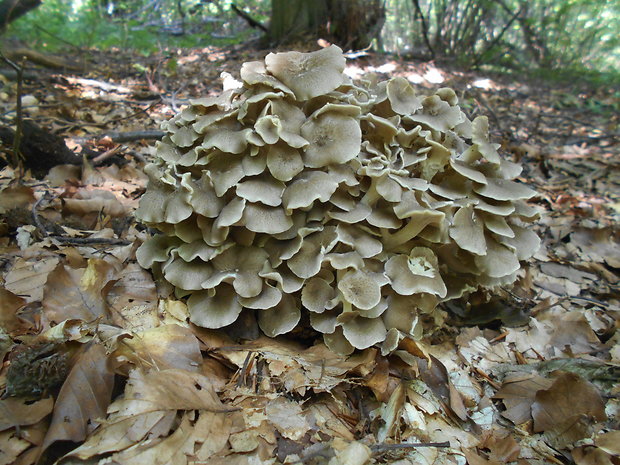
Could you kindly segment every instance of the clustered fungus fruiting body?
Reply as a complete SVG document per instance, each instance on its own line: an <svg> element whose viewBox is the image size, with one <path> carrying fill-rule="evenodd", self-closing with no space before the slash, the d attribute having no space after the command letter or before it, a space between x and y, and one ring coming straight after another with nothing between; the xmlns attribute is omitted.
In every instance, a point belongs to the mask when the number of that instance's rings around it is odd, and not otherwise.
<svg viewBox="0 0 620 465"><path fill-rule="evenodd" d="M519 165L502 159L488 136L488 119L481 115L470 121L459 107L456 92L446 87L429 96L418 96L408 81L400 76L375 85L353 83L343 72L346 60L338 47L332 46L313 53L271 53L262 61L245 63L240 70L243 86L215 97L198 99L165 124L167 134L158 146L156 161L145 168L150 181L136 214L141 221L161 232L141 245L136 256L143 267L157 269L187 302L193 324L216 329L232 324L242 312L254 311L260 327L269 337L292 331L304 317L334 352L347 353L381 343L384 353L393 350L404 335L421 336L425 330L421 320L432 320L439 302L457 298L480 288L513 283L521 262L534 254L540 240L527 226L538 213L524 202L536 192L513 180L522 171Z"/></svg>

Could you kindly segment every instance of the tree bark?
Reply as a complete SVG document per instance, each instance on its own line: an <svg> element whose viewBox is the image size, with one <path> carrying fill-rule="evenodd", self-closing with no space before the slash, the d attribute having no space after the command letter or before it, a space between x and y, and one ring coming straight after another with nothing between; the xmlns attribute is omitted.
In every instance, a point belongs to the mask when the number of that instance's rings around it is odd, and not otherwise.
<svg viewBox="0 0 620 465"><path fill-rule="evenodd" d="M272 44L279 44L288 43L300 40L316 40L321 38L338 45L344 49L360 49L367 48L378 37L385 20L385 13L383 0L272 0L271 23L268 38Z"/></svg>
<svg viewBox="0 0 620 465"><path fill-rule="evenodd" d="M4 30L9 23L15 20L41 4L41 0L2 0L0 3L0 31Z"/></svg>

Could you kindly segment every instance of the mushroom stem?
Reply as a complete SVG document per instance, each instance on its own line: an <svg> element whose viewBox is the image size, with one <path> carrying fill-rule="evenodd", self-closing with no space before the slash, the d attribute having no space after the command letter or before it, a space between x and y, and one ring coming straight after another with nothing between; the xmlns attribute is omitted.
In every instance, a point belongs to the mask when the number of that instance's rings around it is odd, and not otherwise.
<svg viewBox="0 0 620 465"><path fill-rule="evenodd" d="M342 313L353 312L352 304L345 299L343 294L336 284L335 288L337 291L341 301L343 305L343 309ZM336 283L340 282L348 270L346 269L341 269L337 270L336 277Z"/></svg>
<svg viewBox="0 0 620 465"><path fill-rule="evenodd" d="M361 202L372 207L377 201L381 197L376 188L378 177L372 177L370 186L368 190L365 194L361 200Z"/></svg>
<svg viewBox="0 0 620 465"><path fill-rule="evenodd" d="M412 216L408 224L393 234L390 234L386 228L381 228L382 241L384 245L384 250L391 251L400 245L410 240L419 234L424 228L430 224L440 224L446 215L442 212L430 211L426 211L423 216L419 220Z"/></svg>

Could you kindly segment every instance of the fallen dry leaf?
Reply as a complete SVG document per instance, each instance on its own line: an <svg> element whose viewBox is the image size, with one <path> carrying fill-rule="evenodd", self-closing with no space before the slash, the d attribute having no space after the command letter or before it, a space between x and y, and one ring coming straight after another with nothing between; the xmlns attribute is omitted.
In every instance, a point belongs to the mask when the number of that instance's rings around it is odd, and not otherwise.
<svg viewBox="0 0 620 465"><path fill-rule="evenodd" d="M205 375L180 369L153 370L145 373L142 369L134 369L129 375L124 398L114 403L109 409L110 413L115 412L122 416L126 416L141 413L166 410L205 410L215 412L231 412L237 409L225 406L219 399L213 388L211 381Z"/></svg>
<svg viewBox="0 0 620 465"><path fill-rule="evenodd" d="M573 459L577 465L616 465L618 461L613 461L613 457L602 449L590 446L575 447L571 452Z"/></svg>
<svg viewBox="0 0 620 465"><path fill-rule="evenodd" d="M467 459L467 463L470 465L500 465L503 463L501 462L484 458L474 451L466 449L462 451Z"/></svg>
<svg viewBox="0 0 620 465"><path fill-rule="evenodd" d="M158 314L157 291L151 274L142 269L136 264L130 264L117 275L117 280L108 291L106 297L111 314L110 319L113 324L125 329L135 331L144 330L156 327L160 322Z"/></svg>
<svg viewBox="0 0 620 465"><path fill-rule="evenodd" d="M76 355L76 361L62 387L55 405L51 424L41 447L42 451L55 441L68 440L75 442L83 441L88 433L94 429L97 421L105 417L107 408L111 399L114 377L113 373L107 367L107 355L104 347L98 344L90 344L82 348L81 352Z"/></svg>
<svg viewBox="0 0 620 465"><path fill-rule="evenodd" d="M489 448L489 460L495 461L499 463L506 463L514 461L518 459L520 451L519 444L512 436L508 435L500 439L499 437L493 436L485 442L485 448Z"/></svg>
<svg viewBox="0 0 620 465"><path fill-rule="evenodd" d="M380 409L379 416L383 422L377 433L377 439L380 443L385 442L387 438L391 436L393 431L397 426L401 416L401 412L404 405L406 391L403 383L400 383L392 393L388 402Z"/></svg>
<svg viewBox="0 0 620 465"><path fill-rule="evenodd" d="M331 445L336 452L336 454L334 458L329 461L330 465L364 465L368 463L372 455L371 449L366 445L358 441L346 442L338 438L334 438Z"/></svg>
<svg viewBox="0 0 620 465"><path fill-rule="evenodd" d="M136 366L146 369L151 368L162 370L169 369L178 369L192 371L198 371L202 361L202 357L198 340L189 329L175 324L169 324L143 331L121 336L112 357L116 369L125 372Z"/></svg>
<svg viewBox="0 0 620 465"><path fill-rule="evenodd" d="M452 413L461 420L465 421L468 415L461 396L459 392L455 389L445 366L439 359L430 354L430 363L425 360L420 360L420 377L426 383L441 402L448 413Z"/></svg>
<svg viewBox="0 0 620 465"><path fill-rule="evenodd" d="M32 445L21 437L17 431L4 431L0 433L0 465L11 465L15 464L18 456Z"/></svg>
<svg viewBox="0 0 620 465"><path fill-rule="evenodd" d="M98 455L121 451L133 446L147 437L154 439L167 435L176 420L176 412L160 410L151 412L139 413L129 416L120 416L112 413L86 440L82 445L70 452L67 456L76 457L85 460ZM115 410L114 402L109 408Z"/></svg>
<svg viewBox="0 0 620 465"><path fill-rule="evenodd" d="M48 321L58 323L67 319L81 319L87 322L101 319L104 323L107 319L107 306L104 298L103 291L107 284L116 277L116 268L105 260L90 258L86 268L74 269L60 263L49 277L45 286L45 294L43 300L43 311Z"/></svg>
<svg viewBox="0 0 620 465"><path fill-rule="evenodd" d="M26 300L5 289L0 288L0 327L4 328L6 331L11 332L23 329L28 326L26 323L18 318L18 311L26 305Z"/></svg>
<svg viewBox="0 0 620 465"><path fill-rule="evenodd" d="M54 404L54 400L50 397L31 403L18 398L9 398L0 400L0 431L17 426L25 426L35 424L52 412Z"/></svg>
<svg viewBox="0 0 620 465"><path fill-rule="evenodd" d="M9 272L6 276L4 285L7 290L24 299L29 303L42 300L44 291L44 285L48 279L48 275L55 269L59 262L59 256L41 256L26 260L22 258L18 258Z"/></svg>
<svg viewBox="0 0 620 465"><path fill-rule="evenodd" d="M601 422L607 419L605 412L605 404L597 388L592 384L573 373L562 373L557 376L550 387L537 392L532 407L532 414L535 432L544 432L551 444L561 448L571 444L590 435L594 422Z"/></svg>
<svg viewBox="0 0 620 465"><path fill-rule="evenodd" d="M129 212L128 208L121 204L114 194L105 190L95 190L79 189L73 198L64 198L64 211L71 214L75 214L84 217L90 214L98 215L102 213L112 217L119 217L127 215Z"/></svg>
<svg viewBox="0 0 620 465"><path fill-rule="evenodd" d="M233 414L204 411L200 411L198 421L195 430L202 443L202 444L195 454L198 460L207 460L225 448L231 433L233 424Z"/></svg>
<svg viewBox="0 0 620 465"><path fill-rule="evenodd" d="M502 400L507 409L500 414L518 425L524 423L532 419L531 407L534 402L536 394L539 390L548 389L554 382L537 374L519 374L507 376L503 383L501 388L493 397Z"/></svg>
<svg viewBox="0 0 620 465"><path fill-rule="evenodd" d="M265 408L265 412L269 420L283 437L296 441L301 439L311 427L305 415L302 410L301 405L296 402L283 397L279 397L268 402Z"/></svg>
<svg viewBox="0 0 620 465"><path fill-rule="evenodd" d="M131 465L183 465L188 463L188 458L193 454L196 438L194 435L194 428L191 424L190 414L185 414L180 424L171 435L160 440L152 440L142 441L133 446L111 456L112 463Z"/></svg>
<svg viewBox="0 0 620 465"><path fill-rule="evenodd" d="M598 435L594 441L595 445L609 454L617 456L620 456L620 430L612 431Z"/></svg>
<svg viewBox="0 0 620 465"><path fill-rule="evenodd" d="M20 184L16 184L5 188L0 193L0 213L4 213L12 209L19 208L26 208L37 200L35 199L33 188Z"/></svg>

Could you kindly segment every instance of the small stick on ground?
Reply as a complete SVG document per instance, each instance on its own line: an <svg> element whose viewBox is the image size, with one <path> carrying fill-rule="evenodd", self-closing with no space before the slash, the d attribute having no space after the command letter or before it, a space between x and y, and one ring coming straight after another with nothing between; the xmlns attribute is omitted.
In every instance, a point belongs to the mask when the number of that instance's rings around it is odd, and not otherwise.
<svg viewBox="0 0 620 465"><path fill-rule="evenodd" d="M113 238L80 237L72 237L53 235L48 236L48 237L64 244L71 245L128 245L132 243L126 240Z"/></svg>
<svg viewBox="0 0 620 465"><path fill-rule="evenodd" d="M131 142L139 140L157 140L162 139L165 133L159 130L146 130L142 131L116 132L115 131L100 134L87 137L71 138L76 144L83 144L93 139L97 140L108 137L114 142L118 143Z"/></svg>
<svg viewBox="0 0 620 465"><path fill-rule="evenodd" d="M93 158L91 161L94 165L98 165L102 163L104 161L113 156L125 148L121 145L117 145L117 146L109 150L108 150Z"/></svg>
<svg viewBox="0 0 620 465"><path fill-rule="evenodd" d="M22 123L23 119L22 108L23 78L23 62L21 67L9 59L0 51L0 58L12 68L15 70L17 87L16 92L16 128L13 143L13 154L12 158L13 168L17 169L21 175L23 157L20 151L20 147L22 136Z"/></svg>
<svg viewBox="0 0 620 465"><path fill-rule="evenodd" d="M386 444L378 444L370 446L371 450L375 453L380 453L393 450L404 449L409 449L427 447L447 448L451 446L449 441L444 442L417 443L408 443Z"/></svg>

